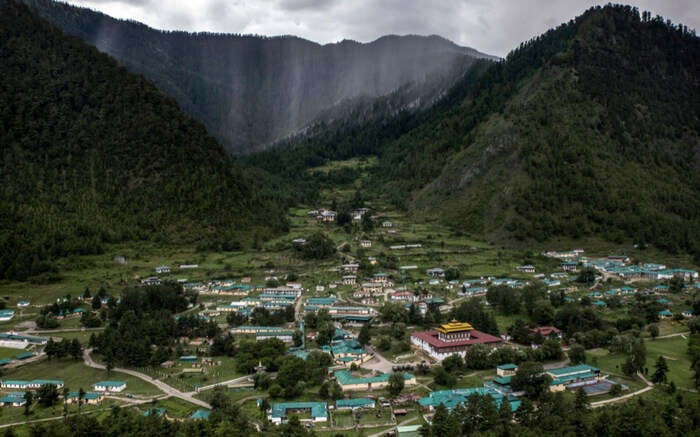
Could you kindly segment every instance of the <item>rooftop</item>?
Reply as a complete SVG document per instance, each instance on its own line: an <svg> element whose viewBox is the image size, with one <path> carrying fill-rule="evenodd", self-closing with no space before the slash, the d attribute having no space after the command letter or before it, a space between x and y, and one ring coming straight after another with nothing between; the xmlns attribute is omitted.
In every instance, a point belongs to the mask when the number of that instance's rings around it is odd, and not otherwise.
<svg viewBox="0 0 700 437"><path fill-rule="evenodd" d="M271 416L275 418L285 418L287 410L311 410L311 416L314 418L323 417L327 417L327 402L285 402L281 403L276 403L271 406Z"/></svg>
<svg viewBox="0 0 700 437"><path fill-rule="evenodd" d="M454 321L449 323L440 325L436 330L443 333L448 333L466 331L470 331L474 329L471 324L464 322L458 322Z"/></svg>

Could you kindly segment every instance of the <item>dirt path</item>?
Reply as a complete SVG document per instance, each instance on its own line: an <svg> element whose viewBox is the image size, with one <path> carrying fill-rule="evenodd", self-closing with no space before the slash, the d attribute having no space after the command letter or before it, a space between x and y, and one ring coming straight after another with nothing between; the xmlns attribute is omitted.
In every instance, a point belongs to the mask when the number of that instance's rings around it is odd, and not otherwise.
<svg viewBox="0 0 700 437"><path fill-rule="evenodd" d="M154 385L163 392L170 396L176 397L199 406L207 408L211 408L210 404L195 398L193 396L196 392L184 393L165 383L140 372L128 369L119 368L115 368L111 371L127 374L141 379ZM93 361L90 355L92 349L86 349L83 353L84 362L87 366L104 370L105 366L97 363Z"/></svg>
<svg viewBox="0 0 700 437"><path fill-rule="evenodd" d="M646 385L643 389L614 398L595 402L591 403L591 407L594 408L600 407L608 404L613 403L624 401L633 397L644 393L653 389L654 385L644 377L641 373L637 373L637 377L638 375Z"/></svg>

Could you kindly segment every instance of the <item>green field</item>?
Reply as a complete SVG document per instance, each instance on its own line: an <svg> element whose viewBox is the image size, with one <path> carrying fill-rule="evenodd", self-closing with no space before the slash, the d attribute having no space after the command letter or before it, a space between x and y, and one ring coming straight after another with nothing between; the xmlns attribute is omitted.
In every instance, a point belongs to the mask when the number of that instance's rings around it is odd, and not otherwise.
<svg viewBox="0 0 700 437"><path fill-rule="evenodd" d="M692 372L690 368L691 363L687 354L687 340L679 336L665 339L650 340L645 342L647 350L647 359L646 366L649 370L649 376L654 372L654 366L659 356L663 356L666 360L669 370L667 374L668 382L672 381L679 387L691 389L695 389L692 379Z"/></svg>
<svg viewBox="0 0 700 437"><path fill-rule="evenodd" d="M86 391L90 391L93 384L101 380L118 380L127 382L127 389L120 394L149 395L157 395L162 393L155 386L140 379L126 374L115 372L107 373L106 371L85 366L82 361L77 361L71 359L45 360L5 371L3 377L5 379L27 380L36 379L56 379L63 380L66 387L73 391L81 387Z"/></svg>

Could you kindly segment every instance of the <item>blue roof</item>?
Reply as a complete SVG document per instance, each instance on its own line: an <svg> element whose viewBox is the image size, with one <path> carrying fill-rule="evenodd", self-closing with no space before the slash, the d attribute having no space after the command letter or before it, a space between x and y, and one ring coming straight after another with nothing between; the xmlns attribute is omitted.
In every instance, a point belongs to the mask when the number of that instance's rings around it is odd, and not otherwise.
<svg viewBox="0 0 700 437"><path fill-rule="evenodd" d="M667 309L661 311L660 310L658 314L661 316L672 316L672 312Z"/></svg>
<svg viewBox="0 0 700 437"><path fill-rule="evenodd" d="M370 406L374 406L376 402L372 399L368 398L356 398L352 399L341 399L336 401L336 408L354 408Z"/></svg>
<svg viewBox="0 0 700 437"><path fill-rule="evenodd" d="M114 387L119 387L127 384L125 383L127 382L119 381L100 381L94 384L95 386Z"/></svg>
<svg viewBox="0 0 700 437"><path fill-rule="evenodd" d="M512 363L505 363L507 364L502 364L497 366L498 369L507 370L515 370L517 367L518 366Z"/></svg>
<svg viewBox="0 0 700 437"><path fill-rule="evenodd" d="M98 399L103 396L101 393L93 392L85 392L84 394L84 398L82 399L91 400ZM68 399L78 398L79 397L79 393L78 391L74 391L69 393L66 397Z"/></svg>
<svg viewBox="0 0 700 437"><path fill-rule="evenodd" d="M163 416L166 412L165 408L150 408L143 413L144 416ZM205 411L207 410L203 410L201 411Z"/></svg>
<svg viewBox="0 0 700 437"><path fill-rule="evenodd" d="M390 373L380 374L375 376L367 377L356 377L352 375L349 371L345 370L340 370L335 372L334 373L336 379L340 385L345 385L364 384L380 382L387 382L390 377ZM404 379L410 379L414 377L412 374L407 373L403 373Z"/></svg>
<svg viewBox="0 0 700 437"><path fill-rule="evenodd" d="M304 410L309 409L313 418L327 417L327 406L326 402L285 402L281 403L276 403L271 406L271 416L275 418L285 418L287 410Z"/></svg>
<svg viewBox="0 0 700 437"><path fill-rule="evenodd" d="M193 413L190 417L192 419L199 419L204 420L208 419L211 413L211 411L209 410L199 409Z"/></svg>
<svg viewBox="0 0 700 437"><path fill-rule="evenodd" d="M546 373L549 373L558 377L571 374L586 372L601 372L598 368L588 365L584 364L580 364L578 365L565 367L561 368L551 369L546 370Z"/></svg>

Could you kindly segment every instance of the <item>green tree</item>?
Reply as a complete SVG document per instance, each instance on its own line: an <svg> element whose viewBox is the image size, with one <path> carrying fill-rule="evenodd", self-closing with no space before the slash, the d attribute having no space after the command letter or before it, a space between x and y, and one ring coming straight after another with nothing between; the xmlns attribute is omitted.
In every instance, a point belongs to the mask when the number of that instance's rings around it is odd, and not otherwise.
<svg viewBox="0 0 700 437"><path fill-rule="evenodd" d="M647 329L652 339L655 339L657 337L658 337L660 331L658 325L656 324L652 324L648 325Z"/></svg>
<svg viewBox="0 0 700 437"><path fill-rule="evenodd" d="M394 397L398 396L404 388L405 384L405 381L402 373L397 372L390 375L387 388L391 396Z"/></svg>
<svg viewBox="0 0 700 437"><path fill-rule="evenodd" d="M293 333L293 342L294 346L298 347L302 345L303 340L301 331L297 329Z"/></svg>
<svg viewBox="0 0 700 437"><path fill-rule="evenodd" d="M358 335L358 341L363 347L369 344L370 344L371 340L370 327L369 323L367 323L362 326Z"/></svg>
<svg viewBox="0 0 700 437"><path fill-rule="evenodd" d="M568 353L567 353L572 365L584 363L586 359L585 354L585 349L580 343L575 343L570 346Z"/></svg>
<svg viewBox="0 0 700 437"><path fill-rule="evenodd" d="M536 398L549 389L548 388L550 379L548 375L545 374L541 363L531 362L524 362L519 365L514 376L511 379L511 385L515 391L524 391L527 396L532 398Z"/></svg>
<svg viewBox="0 0 700 437"><path fill-rule="evenodd" d="M668 366L666 361L664 357L660 355L657 360L655 364L655 370L652 376L652 382L657 383L655 384L663 383L667 382L667 378Z"/></svg>

